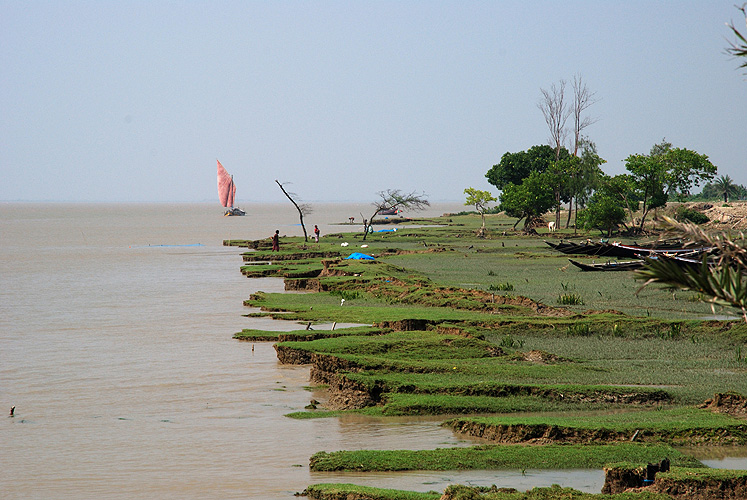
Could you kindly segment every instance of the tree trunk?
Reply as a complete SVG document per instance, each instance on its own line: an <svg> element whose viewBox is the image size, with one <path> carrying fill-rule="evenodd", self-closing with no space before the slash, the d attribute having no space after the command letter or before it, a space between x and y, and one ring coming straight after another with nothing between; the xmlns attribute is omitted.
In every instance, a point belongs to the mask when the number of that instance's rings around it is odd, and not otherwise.
<svg viewBox="0 0 747 500"><path fill-rule="evenodd" d="M308 242L308 237L306 229L304 224L303 217L303 211L299 205L298 205L284 188L282 184L278 180L274 180L278 185L287 198L290 200L297 210L299 214L300 222L303 230L304 236L305 241Z"/></svg>
<svg viewBox="0 0 747 500"><path fill-rule="evenodd" d="M369 232L369 230L371 227L374 219L378 214L380 210L377 209L371 217L371 218L367 220L364 217L364 230L363 241L365 241Z"/></svg>
<svg viewBox="0 0 747 500"><path fill-rule="evenodd" d="M572 209L573 205L574 198L572 197L569 202L569 206L567 219L565 227L567 230L569 227L571 218L573 211Z"/></svg>

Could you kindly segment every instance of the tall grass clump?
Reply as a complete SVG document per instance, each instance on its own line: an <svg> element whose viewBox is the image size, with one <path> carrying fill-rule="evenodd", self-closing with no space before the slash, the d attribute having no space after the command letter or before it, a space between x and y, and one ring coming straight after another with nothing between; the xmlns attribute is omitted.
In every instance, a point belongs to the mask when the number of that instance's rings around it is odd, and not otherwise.
<svg viewBox="0 0 747 500"><path fill-rule="evenodd" d="M514 286L509 282L505 282L507 283L502 283L495 285L489 285L488 290L491 291L514 291Z"/></svg>
<svg viewBox="0 0 747 500"><path fill-rule="evenodd" d="M501 348L508 349L522 349L525 343L524 340L515 339L510 335L504 336L499 345Z"/></svg>
<svg viewBox="0 0 747 500"><path fill-rule="evenodd" d="M682 323L671 323L668 328L656 328L655 331L656 336L657 336L663 340L677 340L681 338L682 332Z"/></svg>
<svg viewBox="0 0 747 500"><path fill-rule="evenodd" d="M572 337L579 336L585 337L586 336L591 336L592 332L591 326L587 323L574 323L569 325L567 329L567 334Z"/></svg>
<svg viewBox="0 0 747 500"><path fill-rule="evenodd" d="M567 293L559 295L557 302L561 305L584 305L584 301L578 294L572 293Z"/></svg>

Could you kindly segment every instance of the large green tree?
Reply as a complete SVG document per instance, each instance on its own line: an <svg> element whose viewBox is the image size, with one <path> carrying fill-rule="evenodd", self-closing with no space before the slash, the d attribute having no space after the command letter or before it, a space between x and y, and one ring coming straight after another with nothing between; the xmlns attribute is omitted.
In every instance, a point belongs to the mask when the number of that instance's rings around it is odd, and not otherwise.
<svg viewBox="0 0 747 500"><path fill-rule="evenodd" d="M599 156L595 144L583 136L579 141L577 148L577 154L580 150L581 155L575 155L570 158L569 164L565 171L567 176L565 184L569 201L569 208L565 228L569 227L573 210L572 203L575 200L576 212L578 212L579 208L584 206L591 196L594 190L598 188L603 173L600 166L607 162Z"/></svg>
<svg viewBox="0 0 747 500"><path fill-rule="evenodd" d="M486 174L489 183L502 191L507 185L511 184L518 185L533 172L544 173L552 163L556 161L556 154L554 149L547 145L535 145L527 150L514 153L507 152L503 155L499 164L494 165ZM570 153L563 147L560 152L560 158L567 158Z"/></svg>
<svg viewBox="0 0 747 500"><path fill-rule="evenodd" d="M640 205L640 194L636 187L635 182L631 175L625 174L621 174L612 177L604 175L601 176L598 191L605 195L614 199L627 211L631 225L634 221L634 214L638 209ZM593 205L590 201L589 206Z"/></svg>
<svg viewBox="0 0 747 500"><path fill-rule="evenodd" d="M630 173L630 177L642 203L641 209L642 213L638 230L642 230L646 219L651 210L664 206L671 197L681 199L688 195L693 187L711 179L716 173L717 167L710 162L707 156L684 148L673 148L670 143L665 141L653 147L649 155L638 154L629 156L626 160L626 168Z"/></svg>
<svg viewBox="0 0 747 500"><path fill-rule="evenodd" d="M626 212L619 200L601 191L593 195L587 208L577 211L577 226L586 229L598 229L604 234L609 237L616 228L623 223L626 217Z"/></svg>
<svg viewBox="0 0 747 500"><path fill-rule="evenodd" d="M534 171L519 184L507 184L500 197L500 209L510 216L519 218L514 225L514 229L521 220L525 219L524 228L528 228L531 224L535 220L554 206L555 200L553 195L551 174L546 172L542 173Z"/></svg>

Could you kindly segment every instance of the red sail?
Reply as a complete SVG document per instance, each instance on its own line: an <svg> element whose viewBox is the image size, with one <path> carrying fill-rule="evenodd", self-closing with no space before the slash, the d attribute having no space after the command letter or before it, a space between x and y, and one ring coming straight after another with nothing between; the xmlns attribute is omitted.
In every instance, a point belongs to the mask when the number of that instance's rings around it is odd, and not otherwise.
<svg viewBox="0 0 747 500"><path fill-rule="evenodd" d="M236 189L232 176L229 174L219 161L217 161L217 182L219 197L219 199L223 207L233 207Z"/></svg>

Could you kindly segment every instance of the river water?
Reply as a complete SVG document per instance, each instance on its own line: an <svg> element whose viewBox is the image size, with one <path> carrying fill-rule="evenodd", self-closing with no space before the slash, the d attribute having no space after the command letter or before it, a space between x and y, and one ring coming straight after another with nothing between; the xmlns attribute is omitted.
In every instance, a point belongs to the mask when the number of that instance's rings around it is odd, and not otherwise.
<svg viewBox="0 0 747 500"><path fill-rule="evenodd" d="M246 318L242 301L255 291L282 291L281 279L247 279L239 273L241 249L221 246L224 239L255 239L269 237L276 228L286 235L302 235L294 208L289 205L247 205L247 217L224 217L217 205L0 204L0 412L16 407L14 418L0 417L0 488L5 496L28 499L82 499L151 497L162 499L289 499L308 485L321 482L346 482L420 491L439 490L452 483L525 487L558 483L597 493L603 481L601 471L546 472L492 471L345 474L309 472L308 459L314 452L347 449L422 449L473 444L438 426L440 419L377 419L354 417L297 421L282 415L303 409L314 395L303 387L308 383L309 367L279 365L271 344L238 342L230 337L242 328L297 329L300 325ZM355 227L333 225L369 209L368 205L314 205L314 213L306 218L307 228L317 223L324 234ZM424 216L463 209L457 204L435 204Z"/></svg>
<svg viewBox="0 0 747 500"><path fill-rule="evenodd" d="M299 326L275 321L271 326L244 317L243 300L256 290L282 291L280 279L248 280L239 273L241 249L222 247L222 239L268 237L277 228L287 235L302 234L292 206L249 206L247 217L223 217L221 209L213 205L130 205L2 204L0 210L0 404L6 416L13 405L16 417L0 418L0 490L17 498L130 498L147 495L157 498L288 498L311 483L338 480L333 474L314 475L308 469L308 458L316 451L366 447L411 448L459 445L460 441L433 421L351 421L331 419L298 422L282 415L308 405L308 367L280 365L270 343L249 344L232 340L231 335L245 327L293 329ZM319 224L324 233L342 229L329 223L345 222L361 210L354 206L329 205L319 207L306 221ZM395 474L364 477L360 482L409 486L431 481L428 475Z"/></svg>

